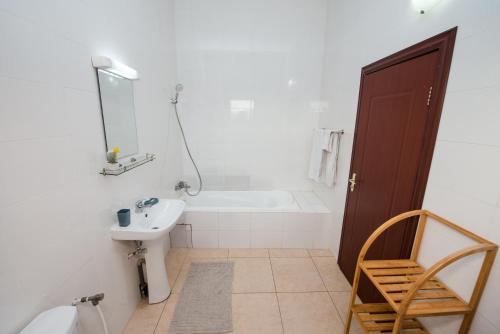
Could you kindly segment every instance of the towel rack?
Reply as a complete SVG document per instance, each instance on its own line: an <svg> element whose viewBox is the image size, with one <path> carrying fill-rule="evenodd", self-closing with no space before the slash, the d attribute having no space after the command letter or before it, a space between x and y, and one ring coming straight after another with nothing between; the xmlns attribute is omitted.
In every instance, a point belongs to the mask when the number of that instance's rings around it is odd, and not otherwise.
<svg viewBox="0 0 500 334"><path fill-rule="evenodd" d="M342 135L344 134L344 129L339 130L331 131L334 133ZM331 128L321 127L323 128L318 128L322 130L327 130Z"/></svg>

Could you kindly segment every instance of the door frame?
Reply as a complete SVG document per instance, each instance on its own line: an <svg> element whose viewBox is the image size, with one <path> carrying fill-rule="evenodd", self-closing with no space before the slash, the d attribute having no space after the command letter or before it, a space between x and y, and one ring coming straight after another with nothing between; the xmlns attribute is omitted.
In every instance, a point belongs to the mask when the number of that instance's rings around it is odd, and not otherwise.
<svg viewBox="0 0 500 334"><path fill-rule="evenodd" d="M453 28L393 54L377 61L362 68L361 75L353 145L352 149L349 176L353 174L353 161L354 163L356 145L359 139L358 129L361 109L362 93L365 77L370 74L426 54L436 51L439 53L438 65L438 69L433 80L432 96L429 107L429 117L427 121L423 147L424 153L418 169L416 184L412 197L413 209L420 209L422 206L439 126L451 64L455 41L458 27ZM416 224L406 224L401 250L401 258L408 258L410 254L416 230ZM342 253L347 215L347 209L349 201L349 191L347 185L346 190L346 197L338 259L339 264L342 257ZM355 254L356 261L358 254Z"/></svg>

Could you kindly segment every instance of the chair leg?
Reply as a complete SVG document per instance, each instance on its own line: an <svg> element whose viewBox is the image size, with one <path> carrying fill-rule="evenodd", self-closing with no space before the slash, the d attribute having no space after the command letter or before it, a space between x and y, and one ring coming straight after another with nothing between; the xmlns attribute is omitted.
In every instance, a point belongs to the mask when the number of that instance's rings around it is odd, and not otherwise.
<svg viewBox="0 0 500 334"><path fill-rule="evenodd" d="M470 313L465 314L461 326L459 330L459 334L466 334L468 333L475 315L478 305L486 284L497 253L497 249L496 248L487 252L483 260L482 266L469 302L469 306L473 309Z"/></svg>
<svg viewBox="0 0 500 334"><path fill-rule="evenodd" d="M465 314L461 325L459 330L459 334L467 334L469 331L470 327L472 323L473 317L474 319L475 312L470 312L472 313Z"/></svg>
<svg viewBox="0 0 500 334"><path fill-rule="evenodd" d="M399 334L402 328L404 317L403 319L403 315L400 315L398 314L395 321L393 329L392 334Z"/></svg>
<svg viewBox="0 0 500 334"><path fill-rule="evenodd" d="M352 308L355 303L359 284L360 273L360 269L359 265L357 265L353 282L351 298L347 312L347 318L345 326L344 334L349 334L353 313Z"/></svg>
<svg viewBox="0 0 500 334"><path fill-rule="evenodd" d="M349 334L352 318L353 313L351 309L349 307L349 309L346 322L345 325L344 334Z"/></svg>

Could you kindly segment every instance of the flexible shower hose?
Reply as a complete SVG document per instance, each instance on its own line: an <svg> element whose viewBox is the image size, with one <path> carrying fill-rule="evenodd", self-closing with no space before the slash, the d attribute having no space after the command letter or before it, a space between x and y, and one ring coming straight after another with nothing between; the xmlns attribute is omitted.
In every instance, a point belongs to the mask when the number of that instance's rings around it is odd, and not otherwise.
<svg viewBox="0 0 500 334"><path fill-rule="evenodd" d="M108 330L106 321L104 317L104 315L101 308L99 304L95 306L98 312L102 322L103 326L104 334L108 334Z"/></svg>
<svg viewBox="0 0 500 334"><path fill-rule="evenodd" d="M189 157L196 171L199 181L199 188L195 193L191 193L188 188L185 188L185 192L190 196L196 196L201 192L203 185L202 179L199 171L195 161L190 151L188 144L186 140L185 134L180 120L177 109L177 101L175 101L174 106L175 113L178 124L180 128L183 139L184 145L188 154Z"/></svg>

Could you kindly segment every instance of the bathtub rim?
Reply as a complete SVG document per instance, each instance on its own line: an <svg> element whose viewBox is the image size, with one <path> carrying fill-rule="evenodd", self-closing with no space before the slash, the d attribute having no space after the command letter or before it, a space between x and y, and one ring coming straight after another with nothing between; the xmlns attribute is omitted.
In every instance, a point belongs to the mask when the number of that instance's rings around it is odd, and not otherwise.
<svg viewBox="0 0 500 334"><path fill-rule="evenodd" d="M297 192L279 189L265 191L259 190L255 190L253 191L266 192L285 192L291 195L294 201L294 206L271 207L273 208L265 207L235 207L213 206L191 206L188 201L184 198L186 203L185 212L194 212L237 213L332 213L315 193L311 191L301 191ZM300 201L296 195L296 193L313 193L319 203L313 207L305 205ZM216 192L224 192L223 190ZM252 192L253 190L248 191Z"/></svg>

